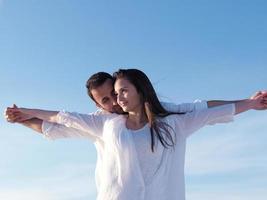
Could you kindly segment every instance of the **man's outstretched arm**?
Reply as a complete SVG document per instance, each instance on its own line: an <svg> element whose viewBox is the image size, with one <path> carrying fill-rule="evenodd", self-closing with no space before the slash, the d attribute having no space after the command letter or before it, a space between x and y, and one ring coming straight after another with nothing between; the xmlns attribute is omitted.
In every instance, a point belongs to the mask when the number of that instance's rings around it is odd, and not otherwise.
<svg viewBox="0 0 267 200"><path fill-rule="evenodd" d="M13 107L8 107L6 110L6 118L8 122L24 122L24 125L28 127L43 133L46 137L49 133L48 132L51 128L54 130L61 130L61 136L66 137L64 136L70 135L73 137L84 137L92 139L92 140L101 139L103 130L103 126L106 118L111 117L108 114L104 115L99 115L94 113L86 114L81 114L73 112L73 113L64 111L60 112L56 111L49 111L37 109L33 109ZM40 121L31 120L27 121L23 120L26 118L24 116L32 118L38 118ZM46 129L44 129L44 124L46 124ZM59 133L55 135L60 135ZM71 134L64 133L66 132Z"/></svg>
<svg viewBox="0 0 267 200"><path fill-rule="evenodd" d="M84 138L89 139L93 141L95 141L95 137L92 136L86 132L80 131L80 130L68 127L55 123L46 122L46 121L36 118L34 118L27 119L27 118L31 117L27 115L22 113L19 114L20 119L25 121L23 121L19 122L14 120L18 120L19 119L11 115L8 116L6 112L5 116L8 122L20 124L33 130L45 136L45 138L53 140L55 139L64 138Z"/></svg>
<svg viewBox="0 0 267 200"><path fill-rule="evenodd" d="M57 121L57 114L60 112L56 111L50 111L37 109L21 108L16 107L18 106L14 106L12 107L8 107L5 112L5 116L8 122L22 122L29 119L36 118L44 121L56 123Z"/></svg>
<svg viewBox="0 0 267 200"><path fill-rule="evenodd" d="M43 120L36 118L31 118L33 119L29 119L22 122L19 122L19 124L21 124L29 128L35 130L33 131L37 131L37 132L42 134L42 126Z"/></svg>

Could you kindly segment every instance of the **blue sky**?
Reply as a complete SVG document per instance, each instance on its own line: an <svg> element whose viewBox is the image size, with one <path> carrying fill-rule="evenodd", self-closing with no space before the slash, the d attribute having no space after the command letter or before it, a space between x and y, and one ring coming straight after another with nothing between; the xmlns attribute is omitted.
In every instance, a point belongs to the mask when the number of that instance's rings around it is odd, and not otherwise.
<svg viewBox="0 0 267 200"><path fill-rule="evenodd" d="M3 112L5 108L15 102L18 106L58 110L63 109L85 113L95 111L95 107L86 94L85 83L90 75L99 71L113 72L119 68L139 68L149 76L162 100L174 102L190 102L196 99L221 99L230 100L247 98L257 90L266 89L267 59L267 1L226 0L222 1L218 0L136 1L45 0L0 0L0 103L0 108ZM203 128L189 139L186 157L186 191L188 200L200 199L237 200L263 200L267 194L267 149L267 112L250 111L237 117L233 123ZM76 200L95 199L94 168L96 156L93 144L87 141L70 139L54 141L47 141L40 135L20 125L9 124L1 117L0 122L0 199L17 200L43 199L48 200Z"/></svg>

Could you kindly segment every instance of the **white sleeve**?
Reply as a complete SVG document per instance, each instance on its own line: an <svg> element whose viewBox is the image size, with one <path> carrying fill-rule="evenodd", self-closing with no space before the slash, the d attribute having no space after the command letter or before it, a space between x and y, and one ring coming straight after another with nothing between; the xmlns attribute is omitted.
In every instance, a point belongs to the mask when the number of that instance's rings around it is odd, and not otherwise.
<svg viewBox="0 0 267 200"><path fill-rule="evenodd" d="M94 136L98 137L102 137L103 128L105 121L110 117L114 115L110 114L106 114L99 115L94 113L92 114L82 114L74 112L68 112L62 111L57 114L56 123L61 124L65 126L77 129L81 131L86 132L90 134L94 134Z"/></svg>
<svg viewBox="0 0 267 200"><path fill-rule="evenodd" d="M196 100L192 103L187 103L177 104L171 103L161 102L162 105L167 111L172 112L184 113L191 112L195 110L207 109L208 108L207 103L207 101L201 100Z"/></svg>
<svg viewBox="0 0 267 200"><path fill-rule="evenodd" d="M43 121L42 126L42 131L44 138L51 140L59 139L64 138L85 138L89 139L94 142L97 138L97 135L90 133L78 130L78 129L67 127L63 125L55 123L51 123L49 122Z"/></svg>
<svg viewBox="0 0 267 200"><path fill-rule="evenodd" d="M209 124L229 122L229 121L233 121L233 119L235 112L235 104L226 104L228 105L224 105L206 109L201 110L197 110L193 112L189 113L183 114L178 115L178 119L177 122L181 125L181 129L182 131L186 136L186 137L190 135L202 127Z"/></svg>

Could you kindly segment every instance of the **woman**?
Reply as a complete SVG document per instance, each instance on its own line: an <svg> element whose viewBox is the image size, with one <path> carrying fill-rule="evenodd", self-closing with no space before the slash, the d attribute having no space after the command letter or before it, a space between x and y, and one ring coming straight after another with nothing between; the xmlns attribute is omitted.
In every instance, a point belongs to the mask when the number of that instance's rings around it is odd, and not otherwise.
<svg viewBox="0 0 267 200"><path fill-rule="evenodd" d="M161 106L151 83L145 74L139 70L135 69L128 69L126 70L120 70L114 74L115 81L114 86L118 103L122 108L125 113L124 115L111 114L107 115L87 115L75 113L47 111L26 109L14 109L14 112L21 112L32 115L47 121L54 122L85 131L101 143L104 147L102 152L103 164L100 169L99 177L97 177L98 200L163 200L185 200L184 172L184 164L186 141L187 137L195 131L207 124L211 124L220 121L227 121L232 120L233 115L252 109L267 109L265 95L262 95L253 100L247 100L236 103L199 111L183 114L169 113Z"/></svg>

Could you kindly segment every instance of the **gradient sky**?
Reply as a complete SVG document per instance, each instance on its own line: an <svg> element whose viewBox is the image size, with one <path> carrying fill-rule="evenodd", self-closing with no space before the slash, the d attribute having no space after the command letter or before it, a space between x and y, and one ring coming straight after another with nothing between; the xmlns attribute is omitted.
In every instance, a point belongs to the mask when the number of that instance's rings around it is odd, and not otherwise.
<svg viewBox="0 0 267 200"><path fill-rule="evenodd" d="M231 100L247 98L258 90L267 88L267 2L263 0L217 0L135 1L121 0L117 1L63 0L0 0L0 108L3 112L6 107L16 102L17 106L57 110L63 109L85 113L93 112L96 108L86 94L85 83L90 75L99 71L113 72L119 68L139 68L149 76L162 100L178 103L183 102L191 102L196 99L220 99ZM209 199L224 200L265 200L267 192L267 112L250 111L236 117L235 122L202 128L188 140L186 159L186 192L188 200L205 200ZM89 141L73 139L66 139L54 141L47 141L41 135L22 126L8 123L1 116L0 121L0 199L9 200L82 200L95 199L94 170L96 154L93 144Z"/></svg>

